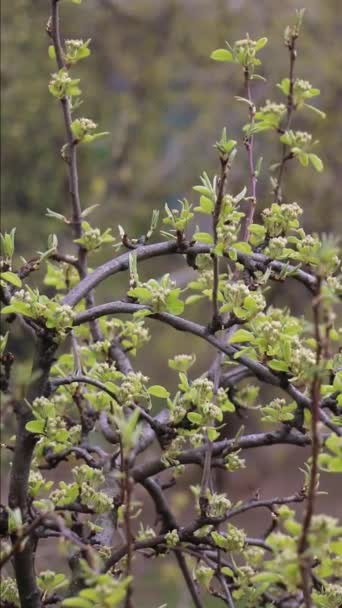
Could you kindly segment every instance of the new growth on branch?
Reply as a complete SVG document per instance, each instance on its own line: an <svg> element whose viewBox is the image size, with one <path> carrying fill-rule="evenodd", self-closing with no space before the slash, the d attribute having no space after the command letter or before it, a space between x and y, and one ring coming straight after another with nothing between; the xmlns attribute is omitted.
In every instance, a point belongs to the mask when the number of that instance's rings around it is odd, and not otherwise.
<svg viewBox="0 0 342 608"><path fill-rule="evenodd" d="M82 208L79 186L79 161L83 147L106 135L89 116L82 116L81 87L76 67L91 54L91 40L64 40L61 30L61 1L52 0L47 24L51 77L48 86L53 103L64 119L64 143L60 154L68 175L69 206L46 211L52 223L70 226L70 245L60 244L56 233L50 236L47 249L21 264L15 253L15 229L1 236L1 300L5 331L0 343L2 404L16 415L15 437L6 438L1 448L10 454L8 505L1 507L1 606L31 608L53 606L81 608L143 608L136 591L141 573L140 560L161 560L166 555L175 561L193 606L204 608L210 596L220 605L232 608L339 608L342 604L342 529L336 518L318 511L320 473L342 474L342 343L341 314L342 284L339 242L333 236L306 233L302 223L303 207L286 196L286 175L296 163L318 180L323 168L312 134L301 130L301 114L320 121L326 115L310 102L320 91L297 75L298 44L304 13L299 10L283 37L289 60L288 72L273 89L274 98L256 103L255 81L263 80L261 57L267 57L267 39L246 37L213 52L211 69L240 69L244 95L235 98L246 107L246 119L238 139L231 139L226 126L214 146L218 169L214 176L204 171L189 200L154 211L143 235L131 235L120 225L115 237L112 226L99 227L92 221L97 207ZM247 450L259 451L265 459L278 450L299 450L303 456L302 479L289 496L255 496L235 501L217 485L217 469L235 479L246 466ZM165 363L162 378L150 378L134 361L140 349L149 358L150 336L161 325L206 343L212 362L194 373L195 354L176 353ZM35 350L30 382L23 396L16 370L20 362L9 351L11 332L18 326ZM182 287L168 274L142 280L140 271L146 259L172 260L177 256L192 271L190 280ZM190 489L193 518L187 524L173 507L171 498L195 464L199 475ZM281 284L301 286L305 306L298 317L287 307L272 306L272 288ZM63 572L36 569L44 538L51 540L67 564ZM106 279L122 272L121 298L100 304L95 292ZM270 515L268 525L253 539L236 517L245 514L247 518L262 508ZM264 167L256 151L269 145L265 132L279 144L279 155L271 167ZM230 180L238 163L245 171L245 185L240 192L233 191ZM57 483L46 474L63 464L71 474ZM172 392L164 381L167 367L177 380L177 390ZM270 187L265 194L257 180L270 172ZM46 274L39 289L31 279L39 268ZM151 513L141 509L141 493L149 497ZM99 250L108 257L103 264L95 262ZM157 349L163 356L162 338Z"/></svg>

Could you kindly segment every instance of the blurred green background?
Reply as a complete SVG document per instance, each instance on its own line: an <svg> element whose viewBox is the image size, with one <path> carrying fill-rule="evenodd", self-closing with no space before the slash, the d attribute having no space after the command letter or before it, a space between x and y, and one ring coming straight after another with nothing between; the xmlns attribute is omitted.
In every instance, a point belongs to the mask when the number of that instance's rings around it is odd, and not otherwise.
<svg viewBox="0 0 342 608"><path fill-rule="evenodd" d="M307 7L296 67L297 76L311 81L322 92L317 104L328 114L325 122L305 112L292 124L302 130L310 130L320 142L317 151L326 165L323 175L290 163L286 178L286 200L299 202L304 208L304 229L342 234L342 217L340 204L342 147L339 129L342 87L339 39L342 27L341 0L301 0L300 5L292 0L84 0L81 6L61 2L63 35L68 38L91 38L92 55L73 70L80 77L84 103L78 114L94 119L110 135L79 151L81 206L100 205L91 217L92 224L112 228L115 235L119 222L134 236L148 229L152 208L162 209L166 201L171 205L184 196L195 201L192 187L204 169L210 174L217 170L217 160L213 146L225 125L230 135L241 142L241 127L246 121L246 105L235 102L234 95L243 95L242 75L236 65L213 63L208 57L212 50L249 34L253 39L267 35L269 43L260 56L264 61L261 72L267 79L267 83L255 82L253 96L262 105L265 99L282 100L274 85L288 73L288 57L283 42L283 28L292 21L296 8ZM59 232L61 225L45 216L46 207L67 215L69 207L66 168L58 153L64 142L64 129L59 103L48 94L47 84L55 66L47 55L48 39L45 28L49 13L49 1L12 0L2 3L2 110L1 114L2 166L1 194L3 203L2 231L17 225L18 252L28 258L46 247L48 233ZM260 486L264 495L284 494L300 484L298 454L280 450L272 452L274 459L248 455L246 472L220 482L233 500L247 498ZM196 373L202 373L213 354L207 346L151 324L154 334L147 358L145 351L134 364L139 366L157 382L163 374L172 389L174 384L162 362L175 353L197 351ZM189 600L172 568L166 560L157 572L151 564L142 583L141 608L168 601L168 608L189 608ZM259 209L271 203L268 165L279 158L279 147L274 137L262 134L257 137L256 151L264 156L264 169L258 184ZM241 144L231 177L232 192L240 191L246 182L246 154ZM274 290L273 301L284 301L284 296L297 313L306 309L304 294L297 289L286 293L281 289ZM111 299L127 285L127 279L121 275L105 284L103 296ZM171 270L181 265L164 261L163 266L150 262L145 265L143 273ZM173 494L171 503L188 517L187 494ZM68 230L62 228L64 236L59 240L65 251L71 250ZM335 515L338 509L322 496L320 506ZM248 522L250 534L258 532L259 521ZM46 557L51 557L51 547L47 546L41 565L46 568ZM157 585L156 574L163 574L166 587ZM254 418L246 426L255 430ZM195 480L190 474L184 485ZM107 247L107 258L113 254Z"/></svg>
<svg viewBox="0 0 342 608"><path fill-rule="evenodd" d="M118 222L134 230L144 229L152 209L185 196L192 198L191 190L202 170L215 171L218 166L212 145L226 125L230 134L241 140L241 127L246 121L246 107L234 101L234 95L243 94L242 79L237 65L213 63L208 57L213 49L245 36L246 31L253 37L268 36L269 43L261 55L264 62L262 73L269 79L266 84L255 81L254 94L257 103L269 98L280 100L281 94L274 85L287 75L287 52L281 39L285 25L292 20L298 0L92 0L84 0L81 6L62 2L62 31L66 37L91 39L92 56L73 70L80 76L84 102L79 114L95 119L101 130L110 131L110 136L82 149L80 155L81 191L83 207L99 202L101 206L91 220L116 229ZM68 207L65 167L59 156L64 134L60 107L46 89L50 74L56 68L47 55L48 39L44 31L49 12L48 1L11 0L2 5L2 123L3 155L2 198L6 214L3 218L4 227L18 225L17 238L26 254L44 245L48 234L59 227L43 215L47 207L65 213ZM342 227L339 205L341 178L338 173L342 158L339 133L335 125L339 115L342 78L339 37L342 25L339 0L302 0L300 6L307 7L296 70L298 76L309 80L322 91L318 105L327 112L327 120L321 121L309 112L302 113L299 128L312 130L321 143L316 152L323 157L326 168L322 176L292 165L286 195L304 205L306 228L328 231ZM278 151L274 136L260 135L256 153L262 149L265 161L276 160ZM241 187L245 179L245 155L242 147L232 175L233 187ZM262 205L269 202L269 180L266 161L258 189ZM266 142L270 151L265 154Z"/></svg>

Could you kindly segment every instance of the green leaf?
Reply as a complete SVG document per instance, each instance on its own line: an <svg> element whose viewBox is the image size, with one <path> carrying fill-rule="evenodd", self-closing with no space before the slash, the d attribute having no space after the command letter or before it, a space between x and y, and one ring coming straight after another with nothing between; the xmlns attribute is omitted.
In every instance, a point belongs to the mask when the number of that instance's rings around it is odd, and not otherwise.
<svg viewBox="0 0 342 608"><path fill-rule="evenodd" d="M237 261L237 253L235 249L234 248L230 248L228 252L228 254L229 258L233 261Z"/></svg>
<svg viewBox="0 0 342 608"><path fill-rule="evenodd" d="M233 56L231 52L229 50L225 49L217 49L211 53L210 58L216 61L227 62L232 62L233 60Z"/></svg>
<svg viewBox="0 0 342 608"><path fill-rule="evenodd" d="M289 94L290 86L290 82L289 78L284 78L279 85L278 83L277 86L277 87L281 89L284 94L287 95Z"/></svg>
<svg viewBox="0 0 342 608"><path fill-rule="evenodd" d="M226 566L225 566L221 568L221 572L227 576L231 577L232 578L234 577L234 573L232 569Z"/></svg>
<svg viewBox="0 0 342 608"><path fill-rule="evenodd" d="M153 396L160 398L167 398L171 395L170 394L163 386L159 385L153 385L148 388L148 393Z"/></svg>
<svg viewBox="0 0 342 608"><path fill-rule="evenodd" d="M199 185L195 186L193 188L194 191L199 192L199 193L204 195L207 196L211 194L210 190L205 186Z"/></svg>
<svg viewBox="0 0 342 608"><path fill-rule="evenodd" d="M302 166L307 167L309 163L309 154L305 153L301 153L297 155L297 157Z"/></svg>
<svg viewBox="0 0 342 608"><path fill-rule="evenodd" d="M326 116L325 112L322 111L314 106L313 106L310 104L305 103L304 106L308 108L319 116L320 118L325 119L326 117Z"/></svg>
<svg viewBox="0 0 342 608"><path fill-rule="evenodd" d="M256 43L255 50L258 51L260 50L267 44L268 40L266 37L261 37Z"/></svg>
<svg viewBox="0 0 342 608"><path fill-rule="evenodd" d="M91 134L87 134L84 136L82 141L85 143L90 143L97 139L111 134L108 132L99 132L101 133L96 133L92 135Z"/></svg>
<svg viewBox="0 0 342 608"><path fill-rule="evenodd" d="M18 275L12 272L8 271L1 273L1 278L8 282L17 287L21 287L22 283L21 280Z"/></svg>
<svg viewBox="0 0 342 608"><path fill-rule="evenodd" d="M324 168L324 166L322 161L316 154L310 153L309 155L309 159L311 163L316 170L318 172L322 172Z"/></svg>
<svg viewBox="0 0 342 608"><path fill-rule="evenodd" d="M199 301L199 300L203 299L204 296L200 294L195 294L193 295L192 295L187 298L186 297L185 303L186 305L191 304L192 304Z"/></svg>
<svg viewBox="0 0 342 608"><path fill-rule="evenodd" d="M268 366L272 369L276 371L284 371L284 372L288 371L289 368L287 362L275 359L274 359L269 362L268 361Z"/></svg>
<svg viewBox="0 0 342 608"><path fill-rule="evenodd" d="M233 344L234 343L250 342L253 341L254 337L252 333L246 330L240 329L238 329L229 340L229 343Z"/></svg>
<svg viewBox="0 0 342 608"><path fill-rule="evenodd" d="M261 572L254 575L252 580L255 582L262 583L270 583L268 584L279 582L280 579L281 581L281 575L276 573L270 572Z"/></svg>
<svg viewBox="0 0 342 608"><path fill-rule="evenodd" d="M204 243L212 244L213 243L213 239L212 235L206 232L197 232L195 233L194 233L193 237L196 241L200 241Z"/></svg>
<svg viewBox="0 0 342 608"><path fill-rule="evenodd" d="M11 259L13 257L14 251L14 245L16 228L13 228L10 233L6 233L4 234L0 233L0 237L1 247L3 254L7 257Z"/></svg>
<svg viewBox="0 0 342 608"><path fill-rule="evenodd" d="M197 425L201 425L202 423L202 416L198 413L194 412L190 412L187 414L187 418L193 423Z"/></svg>
<svg viewBox="0 0 342 608"><path fill-rule="evenodd" d="M94 204L88 207L82 211L82 219L91 214L93 210L99 206L98 202L97 204Z"/></svg>
<svg viewBox="0 0 342 608"><path fill-rule="evenodd" d="M147 301L151 299L151 293L149 289L144 287L135 287L137 288L130 289L128 293L128 295L142 301L147 300Z"/></svg>
<svg viewBox="0 0 342 608"><path fill-rule="evenodd" d="M26 429L32 433L39 434L44 434L45 425L45 421L43 420L35 420L28 422L25 427Z"/></svg>
<svg viewBox="0 0 342 608"><path fill-rule="evenodd" d="M337 555L342 556L342 539L340 540L332 541L329 548L337 554Z"/></svg>
<svg viewBox="0 0 342 608"><path fill-rule="evenodd" d="M47 208L47 211L46 216L49 217L56 219L65 223L66 223L66 219L65 216Z"/></svg>
<svg viewBox="0 0 342 608"><path fill-rule="evenodd" d="M48 50L48 55L50 59L56 59L56 55L54 46L53 45L49 45Z"/></svg>
<svg viewBox="0 0 342 608"><path fill-rule="evenodd" d="M250 224L249 227L249 232L258 236L263 237L265 236L266 230L264 226L257 224Z"/></svg>
<svg viewBox="0 0 342 608"><path fill-rule="evenodd" d="M63 601L62 605L63 607L76 608L94 608L94 603L84 598L76 597L78 598L68 598Z"/></svg>
<svg viewBox="0 0 342 608"><path fill-rule="evenodd" d="M238 243L234 243L234 247L236 250L249 255L252 254L252 249L250 245L248 243L244 242L236 242Z"/></svg>
<svg viewBox="0 0 342 608"><path fill-rule="evenodd" d="M212 200L206 196L202 195L200 198L200 207L196 207L195 210L199 211L199 212L207 214L211 214L212 213L214 208L214 204Z"/></svg>
<svg viewBox="0 0 342 608"><path fill-rule="evenodd" d="M0 334L0 354L1 356L4 352L6 348L9 334L9 332L5 332L7 333L3 335Z"/></svg>
<svg viewBox="0 0 342 608"><path fill-rule="evenodd" d="M181 300L175 295L171 293L166 299L166 301L167 311L171 313L172 314L177 315L181 314L184 310L184 302Z"/></svg>
<svg viewBox="0 0 342 608"><path fill-rule="evenodd" d="M212 538L216 546L217 546L220 548L225 549L227 542L226 538L218 533L216 532L212 532L211 535Z"/></svg>
<svg viewBox="0 0 342 608"><path fill-rule="evenodd" d="M207 433L209 441L214 441L218 438L219 434L217 430L215 428L211 427L207 429Z"/></svg>
<svg viewBox="0 0 342 608"><path fill-rule="evenodd" d="M22 314L29 317L33 317L33 315L30 309L30 305L23 302L15 302L14 303L4 307L1 311L2 314Z"/></svg>
<svg viewBox="0 0 342 608"><path fill-rule="evenodd" d="M267 79L259 74L252 74L250 78L252 79L250 80L260 80L266 83Z"/></svg>
<svg viewBox="0 0 342 608"><path fill-rule="evenodd" d="M121 430L122 434L122 440L124 447L130 447L133 443L133 436L136 429L138 420L140 415L139 409L135 409L129 419L125 421Z"/></svg>

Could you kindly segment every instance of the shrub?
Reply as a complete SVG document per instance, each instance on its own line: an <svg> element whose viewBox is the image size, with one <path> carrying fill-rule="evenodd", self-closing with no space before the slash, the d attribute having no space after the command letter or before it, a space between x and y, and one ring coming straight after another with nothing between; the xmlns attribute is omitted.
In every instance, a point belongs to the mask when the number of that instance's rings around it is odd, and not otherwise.
<svg viewBox="0 0 342 608"><path fill-rule="evenodd" d="M301 224L302 208L297 202L289 202L284 195L284 175L290 161L319 173L324 169L311 134L297 129L293 120L308 109L322 120L324 113L309 103L320 91L294 74L303 10L285 31L284 40L289 56L289 76L277 84L282 99L256 105L253 92L267 38L241 40L211 53L214 61L236 64L243 76L245 95L236 99L247 106L242 144L230 138L225 128L215 145L219 173L211 178L204 172L195 190L196 206L183 199L177 207L164 206L162 240L156 236L160 212L154 211L146 234L134 239L119 225L118 237L89 223L92 208L82 210L79 193L77 156L79 148L105 135L89 117L73 117L79 111L81 92L74 66L90 55L90 40L61 40L58 0L52 0L47 30L50 40L49 57L57 64L48 86L54 103L61 106L67 139L60 152L68 173L71 211L69 217L48 209L51 219L71 226L74 252L66 253L52 234L46 251L19 266L15 257L15 231L2 235L1 311L13 328L19 323L29 340L34 339L35 353L30 382L24 397L19 396L13 355L7 350L7 333L1 337L1 384L5 408L14 408L17 435L2 446L12 452L8 506L1 510L1 566L12 562L16 581L6 576L2 581L2 606L36 608L50 604L80 608L135 606L135 566L138 555L158 558L170 553L175 558L196 608L203 607L209 594L230 608L318 606L336 608L341 605L342 547L337 519L315 512L320 470L339 474L342 469L341 409L342 403L342 332L336 320L342 289L337 240L329 235L306 234ZM215 489L214 469L238 474L245 466L244 451L284 445L310 448L301 489L288 496L254 497L233 504L228 495ZM138 350L149 349L150 319L205 341L214 351L212 364L198 377L190 370L196 357L178 352L167 365L178 378L178 391L172 394L164 384L155 384L131 363ZM271 189L268 205L258 214L258 179L263 161L255 155L255 139L268 130L280 141L280 160L271 166ZM188 525L172 512L167 493L191 464L201 469L200 484L192 486L194 516ZM197 273L182 289L168 274L142 281L139 266L148 258L178 256ZM270 304L270 285L299 282L307 292L311 309L304 318ZM35 562L43 538L63 539L63 554L70 568L70 576L48 570L36 573ZM96 305L95 292L104 279L128 270L127 291L120 300ZM262 508L270 512L270 526L253 539L236 523L235 516ZM244 427L227 439L223 429L243 413L250 425L256 422L255 411L266 431L245 434ZM140 509L136 488L140 485L151 498L159 521L152 527ZM229 178L236 162L247 165L246 186L238 193L229 191ZM68 460L73 477L54 483L44 474ZM109 245L118 253L90 271L87 260ZM46 292L29 285L32 274L44 267ZM189 319L198 301L207 320L202 324ZM303 502L302 522L292 506Z"/></svg>

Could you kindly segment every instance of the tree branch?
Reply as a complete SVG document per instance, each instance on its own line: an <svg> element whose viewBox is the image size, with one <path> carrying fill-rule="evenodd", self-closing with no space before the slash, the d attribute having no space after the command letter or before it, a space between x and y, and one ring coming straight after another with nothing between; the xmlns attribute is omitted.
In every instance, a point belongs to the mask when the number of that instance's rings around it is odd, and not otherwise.
<svg viewBox="0 0 342 608"><path fill-rule="evenodd" d="M312 451L310 476L308 492L308 501L301 533L298 544L298 553L305 607L312 608L311 585L312 556L310 552L309 533L314 512L318 479L318 461L320 449L320 438L318 429L320 406L321 370L320 368L323 350L322 338L320 328L321 304L321 299L320 282L316 296L313 301L313 307L314 327L316 347L316 359L314 373L311 388L311 396L312 400L311 417Z"/></svg>
<svg viewBox="0 0 342 608"><path fill-rule="evenodd" d="M107 278L121 272L126 271L129 267L129 262L130 252L125 252L119 256L104 263L82 280L65 296L63 303L72 306L74 306L88 294L93 289ZM275 272L279 273L285 269L290 273L292 277L302 283L311 291L317 288L317 280L315 276L299 269L290 264L271 260L262 254L255 253L251 256L237 251L237 261L252 271L258 270L265 271L268 267ZM204 253L210 253L212 247L204 244L188 245L184 242L181 249L175 241L168 241L149 245L140 246L135 249L135 253L138 262L157 257L175 254L182 255L187 254L195 256Z"/></svg>

